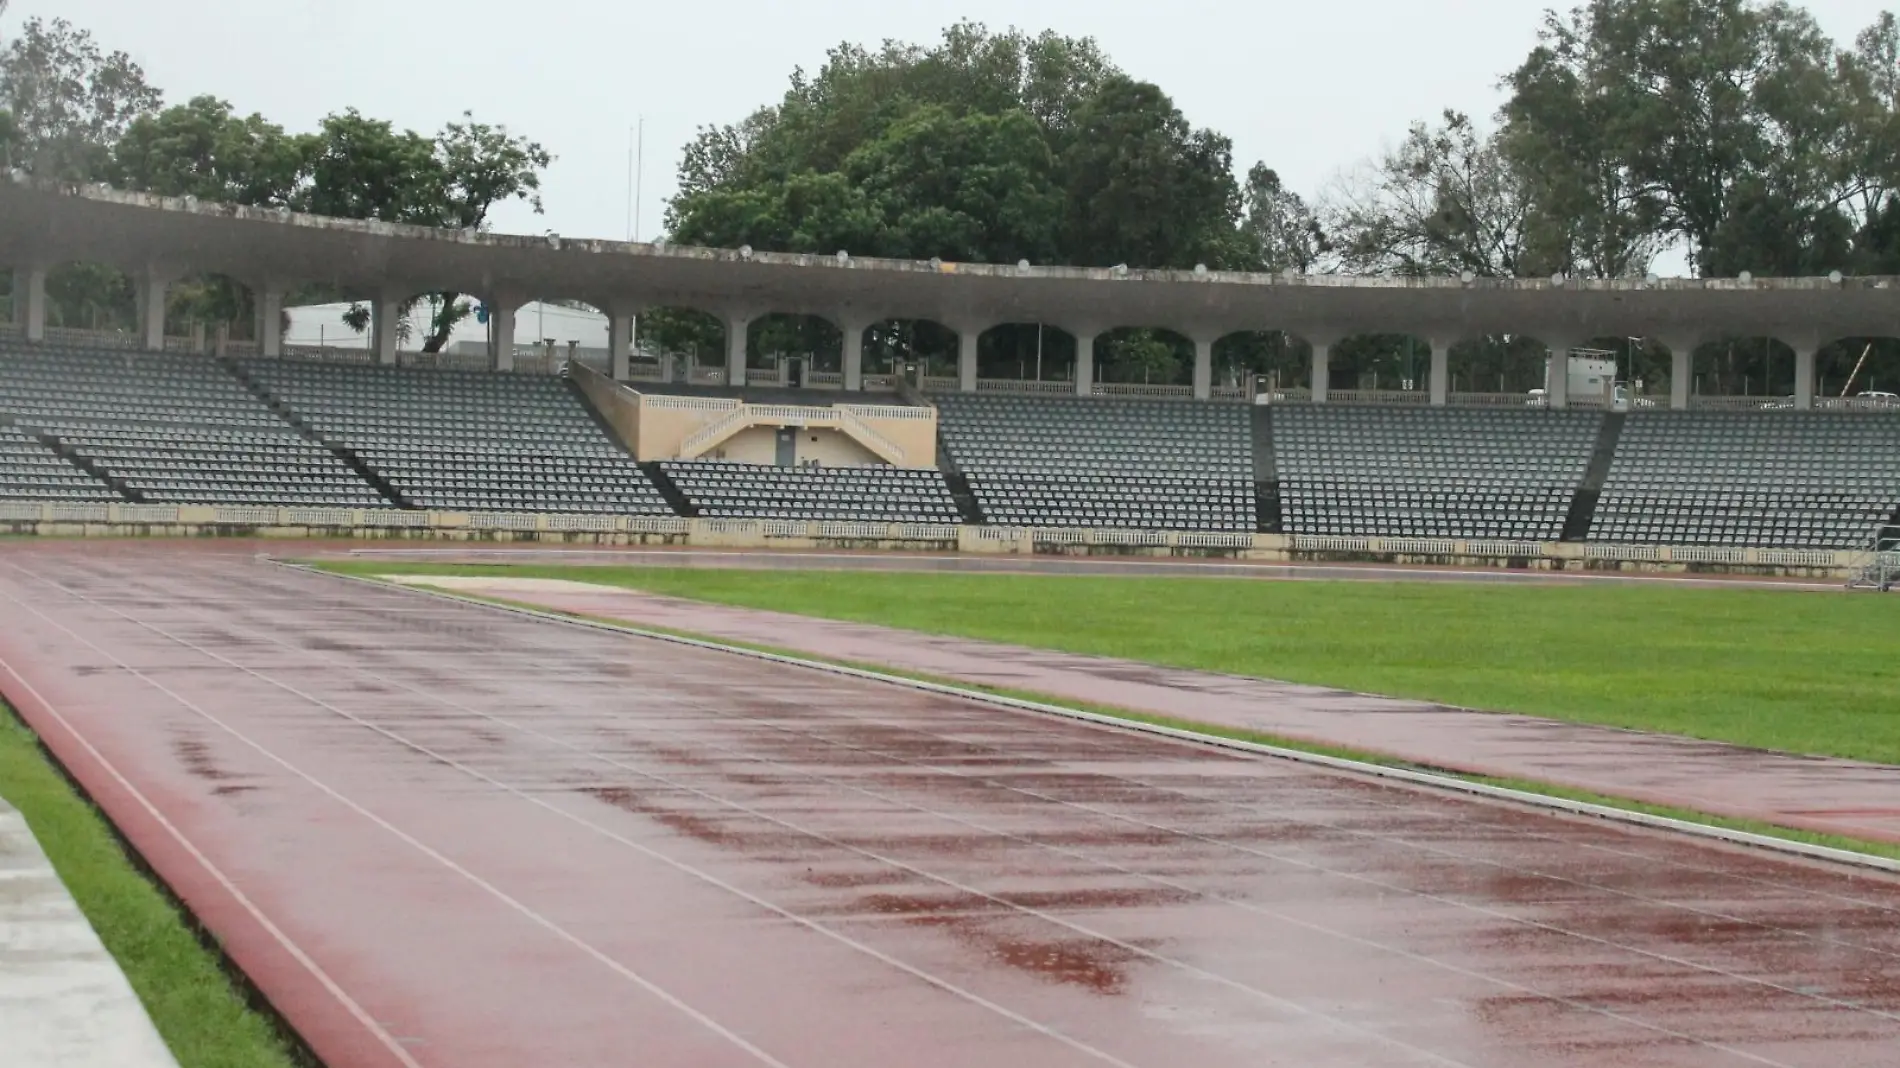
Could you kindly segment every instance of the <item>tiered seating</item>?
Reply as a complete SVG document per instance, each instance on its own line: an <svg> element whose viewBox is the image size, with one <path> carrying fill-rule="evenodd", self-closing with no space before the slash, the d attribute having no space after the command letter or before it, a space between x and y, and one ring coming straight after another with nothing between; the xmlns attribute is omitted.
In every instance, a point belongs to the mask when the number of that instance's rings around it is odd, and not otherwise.
<svg viewBox="0 0 1900 1068"><path fill-rule="evenodd" d="M320 444L308 440L269 409L222 366L205 356L30 345L9 341L0 350L0 409L23 427L46 433L147 502L173 503L372 507L387 503L343 462Z"/></svg>
<svg viewBox="0 0 1900 1068"><path fill-rule="evenodd" d="M995 524L1167 530L1253 530L1256 524L1249 412L1242 406L1111 399L1014 397L979 394L947 394L937 398L943 443L950 458L966 476L983 516Z"/></svg>
<svg viewBox="0 0 1900 1068"><path fill-rule="evenodd" d="M676 461L660 466L702 516L808 520L828 520L946 524L958 522L956 507L941 472L876 466L831 468L786 468L706 461Z"/></svg>
<svg viewBox="0 0 1900 1068"><path fill-rule="evenodd" d="M1287 407L1273 411L1273 435L1279 475L1284 529L1290 534L1394 536L1554 540L1560 537L1574 495L1583 482L1601 425L1601 414L1575 411L1381 408L1335 406Z"/></svg>
<svg viewBox="0 0 1900 1068"><path fill-rule="evenodd" d="M1866 545L1876 524L1891 516L1900 498L1900 414L1880 412L1715 412L1648 412L1631 416L1626 424L1588 536L1593 540L1691 545L1849 549Z"/></svg>
<svg viewBox="0 0 1900 1068"><path fill-rule="evenodd" d="M561 379L536 375L308 364L263 360L246 365L250 375L330 443L350 449L416 507L441 510L522 511L656 515L672 513L652 482L595 421L586 406Z"/></svg>
<svg viewBox="0 0 1900 1068"><path fill-rule="evenodd" d="M110 503L125 499L103 482L61 458L33 437L11 426L0 425L0 499L59 502Z"/></svg>

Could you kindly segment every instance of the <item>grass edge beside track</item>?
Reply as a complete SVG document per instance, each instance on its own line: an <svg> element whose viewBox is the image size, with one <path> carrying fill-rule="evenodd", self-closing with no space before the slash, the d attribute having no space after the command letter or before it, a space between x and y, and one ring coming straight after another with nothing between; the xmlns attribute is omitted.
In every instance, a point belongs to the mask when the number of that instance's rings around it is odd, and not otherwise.
<svg viewBox="0 0 1900 1068"><path fill-rule="evenodd" d="M411 585L333 568L317 562L301 562L297 565L350 578L369 578L396 589L420 588L461 600L573 619L618 629L633 627L659 634L799 660L888 675L934 685L1066 708L1144 725L1359 762L1380 767L1426 773L1460 781L1707 826L1851 852L1900 862L1900 845L1808 831L1760 821L1720 816L1695 810L1655 804L1540 781L1477 775L1449 768L1416 763L1381 754L1248 730L1175 718L1122 707L1083 702L1039 692L986 685L873 663L829 657L765 644L713 636L682 629L560 610L540 605L420 584Z"/></svg>
<svg viewBox="0 0 1900 1068"><path fill-rule="evenodd" d="M64 769L22 717L0 697L0 794L23 816L60 879L127 979L181 1068L316 1068L318 1063L219 948Z"/></svg>

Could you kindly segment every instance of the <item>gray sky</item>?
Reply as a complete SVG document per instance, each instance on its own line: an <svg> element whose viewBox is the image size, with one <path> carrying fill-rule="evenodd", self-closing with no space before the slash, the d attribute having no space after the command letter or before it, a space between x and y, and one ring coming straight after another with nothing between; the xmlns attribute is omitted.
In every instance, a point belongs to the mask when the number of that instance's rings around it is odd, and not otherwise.
<svg viewBox="0 0 1900 1068"><path fill-rule="evenodd" d="M541 140L558 158L545 181L546 216L511 207L495 219L496 230L590 237L627 236L630 127L646 116L641 236L656 236L680 151L698 125L729 122L782 95L793 67L816 68L839 41L935 40L943 26L965 17L990 25L1095 37L1120 67L1169 91L1193 124L1213 127L1234 138L1237 170L1263 159L1309 197L1339 170L1396 140L1408 123L1450 106L1487 116L1502 102L1496 83L1531 48L1545 3L1534 0L652 0L459 0L451 5L410 0L175 0L15 0L0 33L7 36L27 15L63 16L134 56L171 102L209 92L294 129L309 129L323 114L350 106L428 133L465 110ZM1808 0L1826 32L1845 44L1894 0Z"/></svg>

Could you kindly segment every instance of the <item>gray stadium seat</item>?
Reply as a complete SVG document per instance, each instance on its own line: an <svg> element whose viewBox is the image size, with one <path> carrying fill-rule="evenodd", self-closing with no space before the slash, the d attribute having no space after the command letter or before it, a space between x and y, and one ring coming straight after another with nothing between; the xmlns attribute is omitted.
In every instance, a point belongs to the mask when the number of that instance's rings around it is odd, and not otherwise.
<svg viewBox="0 0 1900 1068"><path fill-rule="evenodd" d="M1681 545L1851 549L1866 545L1876 524L1893 515L1900 498L1900 415L1887 412L1776 412L1675 411L1632 414L1626 423L1588 535L1591 540Z"/></svg>
<svg viewBox="0 0 1900 1068"><path fill-rule="evenodd" d="M1256 524L1249 414L1243 406L1115 399L1018 397L980 394L938 395L941 437L949 458L966 477L980 510L989 522L1000 525L1198 531L1253 531Z"/></svg>
<svg viewBox="0 0 1900 1068"><path fill-rule="evenodd" d="M1500 539L1549 541L1560 538L1573 499L1586 474L1603 420L1599 413L1570 411L1330 406L1282 406L1273 412L1273 434L1280 485L1283 529L1290 534Z"/></svg>
<svg viewBox="0 0 1900 1068"><path fill-rule="evenodd" d="M290 360L255 360L244 365L248 374L327 441L352 451L418 508L457 511L515 511L649 515L673 514L655 486L562 379L541 375L303 363Z"/></svg>

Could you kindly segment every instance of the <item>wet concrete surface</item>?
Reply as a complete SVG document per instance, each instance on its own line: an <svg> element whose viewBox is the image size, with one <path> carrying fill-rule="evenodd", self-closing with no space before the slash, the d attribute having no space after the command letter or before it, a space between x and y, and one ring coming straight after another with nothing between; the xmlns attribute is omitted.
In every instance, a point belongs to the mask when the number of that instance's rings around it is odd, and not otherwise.
<svg viewBox="0 0 1900 1068"><path fill-rule="evenodd" d="M231 554L149 546L98 552L0 547L0 688L331 1065L952 1066L1176 1065L1511 1066L1890 1065L1900 1044L1900 881L1174 742L278 569Z"/></svg>
<svg viewBox="0 0 1900 1068"><path fill-rule="evenodd" d="M690 601L586 583L513 578L417 576L410 581L567 612L662 627L973 684L1253 731L1275 737L1360 751L1464 773L1545 783L1696 811L1863 839L1900 843L1900 766L1764 751L1727 744L1361 694L1319 687L1187 670Z"/></svg>

